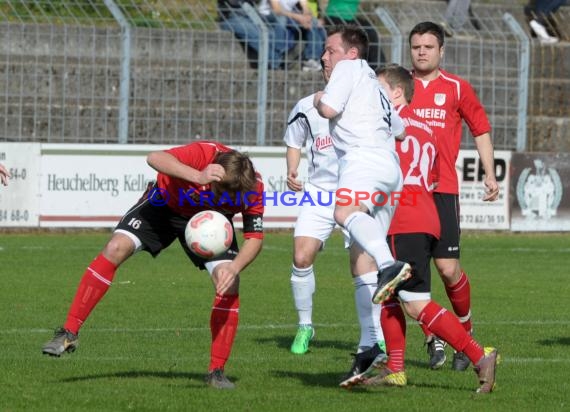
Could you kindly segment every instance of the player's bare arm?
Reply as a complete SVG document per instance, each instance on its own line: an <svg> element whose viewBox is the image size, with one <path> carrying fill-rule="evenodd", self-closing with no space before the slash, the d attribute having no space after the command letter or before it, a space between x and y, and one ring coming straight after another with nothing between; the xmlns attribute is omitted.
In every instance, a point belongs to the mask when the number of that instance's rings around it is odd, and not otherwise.
<svg viewBox="0 0 570 412"><path fill-rule="evenodd" d="M321 102L321 99L324 94L324 91L319 91L315 94L314 101L314 106L322 117L329 119L336 117L339 113L329 106Z"/></svg>
<svg viewBox="0 0 570 412"><path fill-rule="evenodd" d="M173 177L180 178L185 180L203 185L216 181L221 181L225 175L225 170L220 164L210 164L200 171L189 166L181 162L174 156L164 151L156 151L150 153L147 157L147 163L155 170Z"/></svg>
<svg viewBox="0 0 570 412"><path fill-rule="evenodd" d="M301 153L301 149L299 149L288 146L286 154L287 172L287 184L288 188L294 191L300 191L304 188L302 182L297 179L298 175L298 167L300 163Z"/></svg>
<svg viewBox="0 0 570 412"><path fill-rule="evenodd" d="M216 293L223 294L227 292L234 284L235 280L239 273L249 265L255 259L262 249L262 239L250 238L244 241L237 256L230 262L225 262L217 266L212 275L212 278L216 289Z"/></svg>
<svg viewBox="0 0 570 412"><path fill-rule="evenodd" d="M496 180L494 164L494 152L491 137L489 133L485 133L475 138L475 142L485 173L485 178L484 182L485 188L485 196L483 197L483 201L493 201L497 200L499 193L499 187Z"/></svg>
<svg viewBox="0 0 570 412"><path fill-rule="evenodd" d="M0 163L0 180L4 186L7 186L8 184L8 180L11 176L7 169L2 165Z"/></svg>

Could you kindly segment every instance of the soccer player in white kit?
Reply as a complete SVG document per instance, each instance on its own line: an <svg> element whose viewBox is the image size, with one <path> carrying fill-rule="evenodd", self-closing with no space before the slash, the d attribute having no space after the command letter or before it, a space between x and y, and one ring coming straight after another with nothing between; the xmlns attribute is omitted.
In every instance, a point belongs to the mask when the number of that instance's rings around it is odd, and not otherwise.
<svg viewBox="0 0 570 412"><path fill-rule="evenodd" d="M395 147L395 137L404 133L404 125L398 115L392 111L392 106L378 82L375 73L361 57L369 47L365 32L354 25L334 26L329 32L322 58L325 74L329 79L325 90L315 93L314 104L321 116L329 119L333 144L339 163L339 175L338 190L351 197L349 202L337 200L334 213L335 221L349 232L350 236L376 261L378 269L378 286L373 298L375 303L383 302L393 294L400 283L409 278L411 269L410 264L394 260L386 241L386 236L395 207L397 194L402 188L403 180Z"/></svg>
<svg viewBox="0 0 570 412"><path fill-rule="evenodd" d="M332 144L328 120L320 116L313 105L314 94L300 100L290 113L284 139L287 146L287 186L294 191L304 191L309 194L314 204L306 202L302 205L296 222L294 236L294 252L291 276L291 284L295 305L299 318L299 327L290 351L295 354L305 354L314 335L314 329L312 323L312 298L315 291L315 276L313 265L317 254L323 247L336 225L334 218L335 196L338 180L338 160ZM355 302L361 330L360 342L351 369L341 380L340 386L346 386L354 380L373 370L374 366L386 360L383 334L380 325L380 305L372 303L372 299L377 283L377 267L375 262L357 243L351 243L345 236L345 245L350 247L351 272L355 289ZM304 184L298 180L298 169L304 144L308 161L308 181Z"/></svg>

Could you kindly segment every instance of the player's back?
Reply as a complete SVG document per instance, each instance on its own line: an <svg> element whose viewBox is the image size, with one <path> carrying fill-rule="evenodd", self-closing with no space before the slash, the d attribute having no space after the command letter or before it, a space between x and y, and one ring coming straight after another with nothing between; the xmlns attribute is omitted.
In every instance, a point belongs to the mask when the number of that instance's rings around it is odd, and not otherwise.
<svg viewBox="0 0 570 412"><path fill-rule="evenodd" d="M341 157L350 151L379 149L394 150L394 141L391 130L392 107L388 99L382 92L374 72L364 60L344 60L337 63L325 90L325 95L321 100L340 114L331 120L331 128L333 140L337 154Z"/></svg>
<svg viewBox="0 0 570 412"><path fill-rule="evenodd" d="M401 199L397 207L388 234L409 233L429 233L438 238L440 233L440 223L432 192L437 152L437 137L428 124L414 113L408 106L399 106L397 110L406 127L405 139L396 141L396 150L400 159L400 165L404 179L404 185L402 190Z"/></svg>

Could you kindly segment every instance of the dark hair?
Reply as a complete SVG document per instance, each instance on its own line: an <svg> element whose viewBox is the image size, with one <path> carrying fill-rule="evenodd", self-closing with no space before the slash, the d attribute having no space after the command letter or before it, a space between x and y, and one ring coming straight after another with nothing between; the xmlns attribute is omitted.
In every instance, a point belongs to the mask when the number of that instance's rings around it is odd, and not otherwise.
<svg viewBox="0 0 570 412"><path fill-rule="evenodd" d="M211 182L211 188L217 200L223 193L235 201L239 192L241 198L249 191L255 191L257 180L255 169L251 160L247 154L236 151L230 151L228 152L221 152L216 155L213 163L219 164L225 169L225 175L222 181L218 182Z"/></svg>
<svg viewBox="0 0 570 412"><path fill-rule="evenodd" d="M396 64L387 64L376 69L376 76L382 76L387 84L393 89L400 86L403 90L406 101L410 103L413 97L414 89L414 81L412 75L408 70L401 66Z"/></svg>
<svg viewBox="0 0 570 412"><path fill-rule="evenodd" d="M441 25L435 23L430 21L425 21L427 22L422 22L413 27L409 35L409 43L411 46L411 40L412 36L417 34L421 35L429 33L435 36L438 40L439 46L441 47L444 45L445 33Z"/></svg>
<svg viewBox="0 0 570 412"><path fill-rule="evenodd" d="M354 25L335 25L327 30L327 37L336 34L340 34L345 51L347 51L354 46L358 52L358 57L365 60L368 56L369 41L366 32L358 26Z"/></svg>

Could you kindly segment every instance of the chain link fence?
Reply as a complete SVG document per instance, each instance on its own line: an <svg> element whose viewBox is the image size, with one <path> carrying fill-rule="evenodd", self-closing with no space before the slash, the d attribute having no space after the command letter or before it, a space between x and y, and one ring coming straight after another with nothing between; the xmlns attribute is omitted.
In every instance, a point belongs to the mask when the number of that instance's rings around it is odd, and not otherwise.
<svg viewBox="0 0 570 412"><path fill-rule="evenodd" d="M37 141L55 143L135 143L182 144L197 138L214 139L233 145L281 145L287 115L297 100L324 87L320 72L306 72L301 69L302 40L286 54L281 70L268 70L257 64L250 51L229 32L220 30L216 5L214 1L148 0L7 0L0 4L0 108L0 139L4 141ZM445 69L470 80L490 115L496 149L543 150L553 143L567 144L570 91L568 45L542 46L528 37L521 6L473 4L475 20L470 20L446 42ZM446 3L442 1L363 1L360 10L360 18L376 28L379 35L379 46L386 61L395 61L410 67L407 33L418 21L443 21ZM462 147L471 149L473 142L466 131Z"/></svg>

